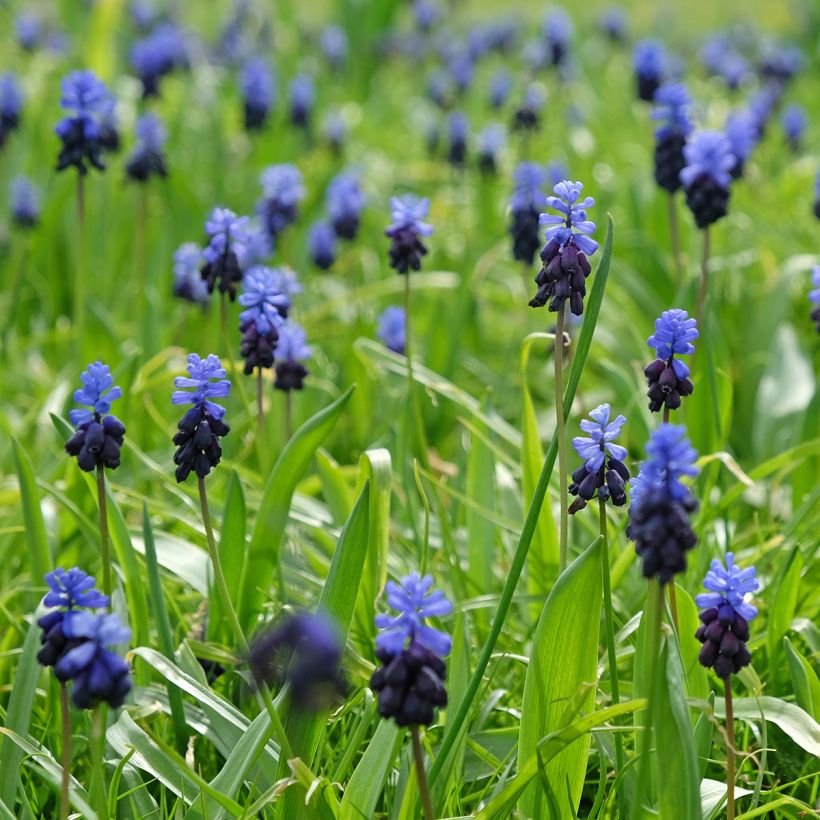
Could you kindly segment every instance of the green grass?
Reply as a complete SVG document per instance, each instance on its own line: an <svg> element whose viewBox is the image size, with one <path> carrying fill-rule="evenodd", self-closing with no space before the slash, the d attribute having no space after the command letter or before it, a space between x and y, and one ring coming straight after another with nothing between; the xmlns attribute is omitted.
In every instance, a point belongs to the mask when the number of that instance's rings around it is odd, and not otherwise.
<svg viewBox="0 0 820 820"><path fill-rule="evenodd" d="M802 45L810 64L786 92L812 119L803 153L790 154L775 120L732 194L730 215L714 227L709 307L693 365L695 393L676 414L699 453L697 545L678 581L679 641L668 636L659 659L658 746L640 759L652 655L646 624L647 586L625 531L625 508L609 509L609 551L621 704L614 706L600 606L598 519L593 508L570 518L570 568L557 581L557 481L550 314L528 308L534 273L511 261L506 214L512 170L519 159L561 160L597 200L592 213L602 247L610 213L613 245L595 255L584 324L576 335L567 388L567 433L601 401L629 417L622 438L635 467L658 420L647 411L643 373L654 318L670 306L695 310L701 240L680 201L685 274L678 279L670 253L666 201L652 179L652 122L634 94L629 51L605 44L590 28L599 4L575 11L577 63L568 85L547 71L536 78L549 93L542 129L527 144L511 134L497 177L482 177L472 164L459 173L424 152L424 128L441 117L423 95L426 67L375 59L371 48L389 19L407 30L407 9L386 1L324 8L321 19L342 19L350 32L354 60L334 76L299 32L316 28L314 8L277 2L274 36L280 100L269 128L252 138L243 133L234 71L204 64L163 81L163 98L149 104L168 124L170 178L139 189L124 182L123 162L141 101L125 61L132 35L123 3L54 4L76 47L66 56L22 53L11 40L12 11L0 9L2 64L21 75L27 96L22 126L0 153L0 203L14 175L28 172L43 189L43 222L29 235L3 221L0 233L0 817L58 817L61 748L58 686L35 662L38 631L31 626L46 570L57 564L101 574L96 487L63 452L72 394L88 361L107 361L125 394L113 411L128 427L121 468L107 473L109 515L117 588L112 606L131 626L135 692L124 710L109 713L103 771L93 765L91 716L73 711L71 806L83 817L419 817L409 736L379 718L367 680L375 667L373 619L385 581L424 567L456 606L441 625L455 637L448 663L449 705L424 735L437 817L639 817L631 798L642 765L662 818L724 816L725 762L723 684L697 664L695 596L711 560L730 550L758 570L760 615L752 623L752 663L734 682L739 817L809 817L820 799L819 564L820 533L820 339L808 316L808 270L820 261L812 198L818 142L816 11L808 4L694 2L664 13L633 2L635 35L653 33L687 58L687 77L703 125L716 128L744 97L703 76L695 58L704 31L746 19ZM283 396L266 384L264 438L258 437L253 378L241 376L227 403L230 426L223 462L206 481L217 544L234 604L247 635L283 611L324 606L343 624L348 695L334 710L307 717L291 710L287 693L273 692L298 760L285 761L264 708L249 691L247 672L212 584L196 486L174 482L171 439L179 416L169 397L189 351L237 355L236 305L229 306L232 350L226 349L216 302L205 312L170 297L173 250L184 241L202 241L203 221L215 203L251 213L265 164L297 162L308 190L299 222L284 234L273 260L299 272L304 288L293 309L314 347L306 389L294 397L295 437L285 443ZM87 230L83 247L76 228L74 174L53 174L60 77L69 67L93 66L116 92L126 151L86 181ZM387 266L388 198L406 189L431 197L431 253L412 280L414 405L408 395L406 361L375 341L376 316L403 298L404 281ZM327 273L311 266L305 244L307 226L322 214L326 185L346 165L359 167L368 198L361 233ZM286 124L286 81L299 69L317 79L317 137L309 142ZM505 61L496 54L481 62L463 104L474 134L492 118L484 97L490 75ZM333 155L321 140L319 119L337 105L352 128L342 157ZM212 43L228 3L217 14L196 3L182 15ZM493 15L490 5L466 0L450 12L456 30ZM228 671L210 686L196 658L218 660ZM627 766L615 777L615 733L622 740ZM537 32L542 12L514 3ZM521 94L524 73L515 54L507 59Z"/></svg>

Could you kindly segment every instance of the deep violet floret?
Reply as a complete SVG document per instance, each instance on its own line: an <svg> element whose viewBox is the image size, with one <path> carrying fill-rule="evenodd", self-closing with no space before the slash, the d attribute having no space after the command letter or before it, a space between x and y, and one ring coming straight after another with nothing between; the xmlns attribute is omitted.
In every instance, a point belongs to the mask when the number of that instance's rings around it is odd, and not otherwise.
<svg viewBox="0 0 820 820"><path fill-rule="evenodd" d="M220 294L227 294L231 301L235 301L238 285L242 279L240 260L244 254L248 237L249 218L245 216L240 217L228 208L216 207L212 211L205 224L205 230L210 240L202 253L204 264L199 271L211 294L217 286Z"/></svg>
<svg viewBox="0 0 820 820"><path fill-rule="evenodd" d="M655 178L658 185L670 193L674 193L681 187L680 174L685 165L684 147L693 127L689 115L691 99L686 87L681 83L664 83L656 92L654 98L654 107L651 117L660 124L655 131Z"/></svg>
<svg viewBox="0 0 820 820"><path fill-rule="evenodd" d="M307 342L307 335L303 328L292 320L288 320L280 327L275 359L275 368L276 376L273 388L286 392L303 389L305 379L310 373L303 363L311 357L312 351Z"/></svg>
<svg viewBox="0 0 820 820"><path fill-rule="evenodd" d="M684 188L687 205L692 212L698 228L706 228L727 214L733 170L738 162L732 152L730 143L725 134L715 131L700 131L692 135L683 150L686 163L679 176Z"/></svg>
<svg viewBox="0 0 820 820"><path fill-rule="evenodd" d="M698 337L699 333L695 319L689 317L687 312L681 309L672 309L663 312L655 323L655 332L647 341L648 345L656 351L657 357L644 370L648 383L649 409L653 412L658 412L664 407L669 410L677 409L681 404L681 398L691 395L693 388L688 365L678 357L692 354L695 350L693 343Z"/></svg>
<svg viewBox="0 0 820 820"><path fill-rule="evenodd" d="M422 257L429 252L420 238L433 234L433 227L424 221L427 216L429 208L429 200L409 194L390 198L392 222L385 230L385 235L391 239L389 251L390 265L400 274L408 274L410 270L420 271Z"/></svg>
<svg viewBox="0 0 820 820"><path fill-rule="evenodd" d="M146 113L138 119L135 126L137 141L134 151L126 164L126 173L130 179L140 182L146 182L151 176L166 177L168 173L167 163L164 152L164 147L167 137L167 132L161 121L153 113Z"/></svg>

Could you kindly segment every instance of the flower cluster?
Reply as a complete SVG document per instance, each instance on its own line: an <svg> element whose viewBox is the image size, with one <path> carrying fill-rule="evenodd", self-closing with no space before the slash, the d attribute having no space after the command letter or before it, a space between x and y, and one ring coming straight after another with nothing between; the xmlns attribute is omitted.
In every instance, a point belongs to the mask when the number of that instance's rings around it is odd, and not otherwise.
<svg viewBox="0 0 820 820"><path fill-rule="evenodd" d="M299 709L326 709L336 698L344 695L347 688L341 669L342 649L336 627L327 617L320 614L299 613L285 618L275 627L264 630L254 637L250 647L249 663L255 680L259 683L281 686L286 682L290 684L291 698Z"/></svg>
<svg viewBox="0 0 820 820"><path fill-rule="evenodd" d="M275 239L285 228L298 218L298 207L305 195L301 172L292 164L279 164L270 166L261 173L260 180L263 190L263 196L257 204L257 212L262 220L271 238Z"/></svg>
<svg viewBox="0 0 820 820"><path fill-rule="evenodd" d="M403 356L406 348L406 318L404 308L397 306L388 306L378 318L377 336L388 349Z"/></svg>
<svg viewBox="0 0 820 820"><path fill-rule="evenodd" d="M302 128L309 129L315 97L314 83L310 76L301 74L294 77L289 88L289 99L290 119L293 126Z"/></svg>
<svg viewBox="0 0 820 820"><path fill-rule="evenodd" d="M746 595L759 589L755 567L741 569L735 565L733 552L726 553L726 565L714 558L702 585L710 592L696 595L696 605L706 608L699 615L701 623L695 635L703 645L699 657L700 663L707 668L712 668L719 677L727 679L752 661L746 643L750 638L749 623L758 613L757 608L745 600Z"/></svg>
<svg viewBox="0 0 820 820"><path fill-rule="evenodd" d="M135 128L137 143L134 151L126 166L126 173L130 179L140 182L145 182L152 176L166 177L168 173L167 165L163 149L164 144L167 138L167 133L161 121L154 114L148 113L139 118L136 123Z"/></svg>
<svg viewBox="0 0 820 820"><path fill-rule="evenodd" d="M811 274L811 283L813 288L809 293L809 300L814 306L811 313L811 319L816 324L818 333L820 333L820 265L813 267Z"/></svg>
<svg viewBox="0 0 820 820"><path fill-rule="evenodd" d="M569 493L577 497L567 510L573 514L584 508L596 495L603 501L611 500L615 506L623 506L626 502L625 484L630 480L630 474L624 462L627 455L627 449L614 443L627 419L622 414L610 421L610 405L605 403L588 413L592 421L584 419L580 423L581 430L588 433L589 437L574 437L572 443L579 457L585 462L573 473Z"/></svg>
<svg viewBox="0 0 820 820"><path fill-rule="evenodd" d="M667 410L678 409L681 404L681 398L690 395L693 391L693 383L689 377L691 369L677 356L694 354L695 349L692 343L699 335L696 320L689 317L686 311L679 309L672 309L663 312L655 322L655 332L647 341L648 345L656 350L657 358L646 367L644 371L648 384L649 409L653 412L659 412L664 405Z"/></svg>
<svg viewBox="0 0 820 820"><path fill-rule="evenodd" d="M674 193L681 187L680 174L686 164L683 151L688 136L693 128L689 115L691 104L691 98L685 86L680 83L666 83L655 92L652 118L661 123L655 132L655 178L658 185L670 193Z"/></svg>
<svg viewBox="0 0 820 820"><path fill-rule="evenodd" d="M142 84L143 99L160 95L160 79L177 69L185 67L188 61L187 54L187 47L184 34L178 27L170 23L166 23L159 26L152 32L134 44L130 56L131 64Z"/></svg>
<svg viewBox="0 0 820 820"><path fill-rule="evenodd" d="M596 203L591 196L580 200L583 184L566 180L555 185L554 192L557 196L546 197L547 206L559 212L561 216L541 214L539 223L551 226L546 231L547 242L541 252L542 267L535 279L538 291L529 304L533 307L543 307L549 300L549 311L563 310L565 301L569 298L570 310L577 317L583 313L583 298L586 293L585 281L592 269L586 256L594 254L599 244L588 235L595 231L595 224L587 219L587 209Z"/></svg>
<svg viewBox="0 0 820 820"><path fill-rule="evenodd" d="M74 401L83 407L70 410L69 417L77 429L64 446L68 454L77 458L78 467L87 472L104 467L115 470L120 464L120 452L126 431L124 426L115 416L110 415L111 403L122 396L122 390L114 384L108 366L98 361L90 364L81 375L82 387L74 392Z"/></svg>
<svg viewBox="0 0 820 820"><path fill-rule="evenodd" d="M197 304L208 305L210 294L207 283L203 280L200 271L202 259L202 250L195 242L188 242L183 244L174 252L173 283L173 294L177 297Z"/></svg>
<svg viewBox="0 0 820 820"><path fill-rule="evenodd" d="M545 170L541 165L531 162L522 162L517 167L514 174L514 192L510 200L511 221L510 232L513 242L513 256L516 261L522 261L529 265L533 260L540 244L539 230L540 209L546 204L546 196L542 190L545 180Z"/></svg>
<svg viewBox="0 0 820 820"><path fill-rule="evenodd" d="M106 147L105 124L113 113L114 102L105 85L89 70L71 72L61 83L61 108L73 112L57 124L55 131L62 142L56 168L59 172L74 165L82 176L88 172L87 162L99 170L105 169L101 154Z"/></svg>
<svg viewBox="0 0 820 820"><path fill-rule="evenodd" d="M725 129L725 135L729 143L731 153L734 158L734 163L731 170L731 176L735 179L742 178L746 162L757 144L759 137L754 118L748 110L743 109L732 112L727 119Z"/></svg>
<svg viewBox="0 0 820 820"><path fill-rule="evenodd" d="M421 266L421 258L429 252L420 237L432 235L433 229L431 225L423 221L429 211L429 199L419 198L410 194L397 197L392 197L390 201L392 222L385 230L385 235L391 239L389 251L390 265L400 274L408 274L409 270L419 271Z"/></svg>
<svg viewBox="0 0 820 820"><path fill-rule="evenodd" d="M113 708L120 708L131 689L130 668L124 659L108 648L127 642L131 636L130 630L123 626L117 615L95 611L105 609L110 605L108 597L95 590L95 579L75 567L68 571L58 568L44 577L50 589L43 601L44 605L53 609L37 621L42 631L38 660L43 666L53 667L56 678L63 683L72 682L71 699L76 708L89 709L104 701Z"/></svg>
<svg viewBox="0 0 820 820"><path fill-rule="evenodd" d="M230 429L224 419L225 409L211 399L228 397L231 386L226 377L226 372L217 356L211 354L202 360L199 355L193 353L188 356L188 377L177 377L174 383L178 390L172 394L172 403L176 405L193 404L180 421L172 443L178 446L173 458L176 468L175 474L177 482L185 481L193 470L200 479L205 477L221 460L222 451L219 439L227 435Z"/></svg>
<svg viewBox="0 0 820 820"><path fill-rule="evenodd" d="M630 522L627 535L635 542L636 553L642 560L643 575L648 578L657 577L662 585L671 581L674 575L686 569L685 553L693 547L697 540L689 522L689 515L697 509L697 502L689 489L679 480L685 476L696 476L697 470L694 463L697 455L686 438L684 428L668 424L663 424L653 432L647 447L648 459L644 464L638 477L633 484L632 502L629 509Z"/></svg>
<svg viewBox="0 0 820 820"><path fill-rule="evenodd" d="M361 216L365 203L365 196L361 189L358 176L354 173L349 171L344 171L333 178L328 187L326 194L326 208L335 235L342 239L353 240L359 231Z"/></svg>
<svg viewBox="0 0 820 820"><path fill-rule="evenodd" d="M204 263L200 271L202 279L207 283L208 292L212 293L217 285L221 294L227 293L231 301L236 300L237 286L242 281L242 272L240 260L244 252L248 238L247 228L249 224L249 217L239 217L232 211L226 208L214 208L205 224L205 229L209 237L209 243L202 253Z"/></svg>
<svg viewBox="0 0 820 820"><path fill-rule="evenodd" d="M799 151L808 123L808 119L805 110L799 104L792 104L785 108L782 115L782 124L784 133L788 144L791 150L795 152Z"/></svg>
<svg viewBox="0 0 820 820"><path fill-rule="evenodd" d="M730 195L731 175L737 161L732 152L730 142L723 133L715 131L701 131L694 134L683 149L686 164L679 174L685 191L687 205L692 212L699 228L706 228L727 214Z"/></svg>
<svg viewBox="0 0 820 820"><path fill-rule="evenodd" d="M332 69L337 70L341 68L347 59L349 47L347 33L340 25L327 25L321 30L319 38L319 46Z"/></svg>
<svg viewBox="0 0 820 820"><path fill-rule="evenodd" d="M428 725L434 720L434 708L447 706L447 692L445 686L446 668L443 658L450 653L451 640L448 635L424 623L425 618L450 614L453 607L440 590L432 590L432 578L414 573L403 578L400 585L390 580L387 584L387 602L399 613L395 615L380 614L376 618L376 626L382 630L376 638L376 655L381 664L372 675L370 686L378 693L379 712L382 717L394 719L399 726Z"/></svg>
<svg viewBox="0 0 820 820"><path fill-rule="evenodd" d="M469 131L469 125L466 115L460 111L454 111L449 116L447 122L448 148L448 159L451 164L455 166L463 166L465 162L467 153L467 143Z"/></svg>
<svg viewBox="0 0 820 820"><path fill-rule="evenodd" d="M662 44L655 40L642 40L635 45L633 52L633 64L637 85L637 93L639 98L646 102L652 102L656 92L662 84L666 74L667 55Z"/></svg>
<svg viewBox="0 0 820 820"><path fill-rule="evenodd" d="M244 113L244 125L247 130L257 130L264 127L274 101L275 88L272 71L267 61L260 57L253 57L246 61L241 70L239 81Z"/></svg>
<svg viewBox="0 0 820 820"><path fill-rule="evenodd" d="M512 127L513 131L536 131L540 125L540 116L546 101L546 97L540 86L532 84L525 89L522 101L513 116Z"/></svg>
<svg viewBox="0 0 820 820"><path fill-rule="evenodd" d="M272 368L274 359L274 352L279 336L279 330L285 322L291 299L281 289L281 276L275 271L263 266L258 266L251 269L244 278L243 292L239 297L239 304L245 308L239 315L240 327L242 334L240 352L245 361L244 371L248 376L256 368Z"/></svg>
<svg viewBox="0 0 820 820"><path fill-rule="evenodd" d="M505 144L505 129L500 123L491 123L479 132L476 139L476 144L478 159L478 167L484 174L494 174L497 169L500 154Z"/></svg>
<svg viewBox="0 0 820 820"><path fill-rule="evenodd" d="M303 363L312 355L311 349L307 344L307 338L304 329L290 319L280 329L276 352L275 370L276 374L274 388L286 392L303 389L305 379L310 373Z"/></svg>
<svg viewBox="0 0 820 820"><path fill-rule="evenodd" d="M32 228L38 225L40 218L40 200L39 191L31 181L24 177L17 177L12 181L10 189L11 215L15 224L22 228Z"/></svg>
<svg viewBox="0 0 820 820"><path fill-rule="evenodd" d="M10 133L18 128L20 123L20 116L23 100L22 92L16 77L11 73L5 73L0 78L0 149L4 146Z"/></svg>
<svg viewBox="0 0 820 820"><path fill-rule="evenodd" d="M335 263L337 254L337 235L330 223L324 220L318 220L311 225L308 231L307 242L311 260L320 270L327 270Z"/></svg>
<svg viewBox="0 0 820 820"><path fill-rule="evenodd" d="M561 7L553 7L544 19L543 30L543 37L548 50L549 64L557 68L563 68L567 62L572 34L572 23L568 14Z"/></svg>

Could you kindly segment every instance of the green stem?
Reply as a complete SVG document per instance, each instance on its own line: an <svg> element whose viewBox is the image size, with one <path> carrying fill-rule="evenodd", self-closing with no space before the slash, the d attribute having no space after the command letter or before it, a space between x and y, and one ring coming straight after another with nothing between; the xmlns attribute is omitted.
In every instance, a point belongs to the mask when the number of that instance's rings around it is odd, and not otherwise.
<svg viewBox="0 0 820 820"><path fill-rule="evenodd" d="M680 235L677 204L675 196L671 193L668 198L669 223L671 247L673 258L678 280L680 283L683 279L683 268L681 256Z"/></svg>
<svg viewBox="0 0 820 820"><path fill-rule="evenodd" d="M217 590L221 600L223 610L229 621L240 649L246 658L249 654L250 648L243 631L227 587L219 553L215 540L210 516L204 477L199 476L198 483L200 506ZM267 687L263 684L260 688L260 693L281 747L287 758L293 758L293 752L287 737L285 730Z"/></svg>
<svg viewBox="0 0 820 820"><path fill-rule="evenodd" d="M612 605L606 507L605 501L599 498L600 528L602 543L601 563L604 601L604 614L606 638L612 705L617 705L620 701L618 673L615 640L614 615ZM624 768L624 756L622 740L620 733L616 731L614 735L616 763L616 778ZM622 818L626 818L626 805L622 788L618 793L619 812Z"/></svg>
<svg viewBox="0 0 820 820"><path fill-rule="evenodd" d="M110 552L110 541L107 511L107 501L105 485L104 467L98 463L97 470L97 485L99 520L99 526L101 542L103 577L103 593L110 597L113 591Z"/></svg>
<svg viewBox="0 0 820 820"><path fill-rule="evenodd" d="M78 253L77 254L77 267L75 273L73 294L74 298L73 313L75 343L78 357L82 358L85 325L86 299L85 287L86 283L85 262L85 209L84 176L77 174L76 200Z"/></svg>
<svg viewBox="0 0 820 820"><path fill-rule="evenodd" d="M71 718L67 687L65 682L60 682L61 719L62 723L62 749L61 760L62 770L61 781L60 820L67 820L69 813L69 786L72 761L71 748Z"/></svg>
<svg viewBox="0 0 820 820"><path fill-rule="evenodd" d="M425 820L434 820L434 813L428 780L425 772L424 759L418 726L414 724L411 728L412 745L418 785L424 812Z"/></svg>
<svg viewBox="0 0 820 820"><path fill-rule="evenodd" d="M563 306L557 313L554 360L555 386L556 433L558 440L559 479L560 489L560 524L559 547L559 572L563 572L568 563L568 473L564 407L563 368L564 326L565 317Z"/></svg>
<svg viewBox="0 0 820 820"><path fill-rule="evenodd" d="M260 460L262 460L261 450L264 442L264 408L263 385L263 372L261 366L257 370L257 415L258 437L257 445L260 449Z"/></svg>
<svg viewBox="0 0 820 820"><path fill-rule="evenodd" d="M98 820L108 820L108 804L106 792L104 763L105 759L106 725L107 706L104 702L97 705L92 712L91 763L92 763L90 796L98 814Z"/></svg>
<svg viewBox="0 0 820 820"><path fill-rule="evenodd" d="M285 404L284 416L285 438L285 444L289 441L292 435L293 430L292 409L292 398L290 390L285 390Z"/></svg>
<svg viewBox="0 0 820 820"><path fill-rule="evenodd" d="M703 247L701 265L701 278L697 298L696 314L697 326L701 333L703 333L703 320L705 305L708 293L709 269L710 245L710 230L708 226L703 229Z"/></svg>
<svg viewBox="0 0 820 820"><path fill-rule="evenodd" d="M731 680L728 675L724 680L724 692L726 719L727 751L727 820L734 820L735 814L734 796L735 780L735 742L734 729L733 706Z"/></svg>

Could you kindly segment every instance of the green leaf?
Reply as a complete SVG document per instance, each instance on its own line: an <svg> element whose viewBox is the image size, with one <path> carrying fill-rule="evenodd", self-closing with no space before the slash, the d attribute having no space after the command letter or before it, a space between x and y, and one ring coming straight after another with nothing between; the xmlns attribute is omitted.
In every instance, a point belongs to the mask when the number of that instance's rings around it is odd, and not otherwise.
<svg viewBox="0 0 820 820"><path fill-rule="evenodd" d="M704 777L709 761L712 747L713 731L713 723L712 716L708 711L704 711L698 716L694 730L694 737L695 747L698 763L698 774L700 780ZM714 692L710 692L707 700L712 714L714 710L715 695Z"/></svg>
<svg viewBox="0 0 820 820"><path fill-rule="evenodd" d="M534 636L524 687L518 750L519 761L525 762L535 755L539 740L559 728L564 723L568 703L585 683L595 683L597 674L598 641L602 594L601 559L602 540L598 538L559 577L546 602ZM590 738L586 737L548 762L544 770L545 778L555 795L563 818L573 818L577 810L585 776ZM549 810L545 792L533 783L522 797L522 812L529 817L548 816ZM585 695L579 705L581 712L590 712L595 702L594 685Z"/></svg>
<svg viewBox="0 0 820 820"><path fill-rule="evenodd" d="M239 619L245 629L251 632L263 600L279 561L279 553L288 517L292 497L297 484L307 469L317 449L331 432L355 388L350 387L345 393L302 425L285 447L276 462L266 483L252 532L244 567L237 605Z"/></svg>
<svg viewBox="0 0 820 820"><path fill-rule="evenodd" d="M320 448L315 453L317 471L322 484L322 494L333 517L334 522L340 524L347 519L355 502L355 497L343 470L330 454Z"/></svg>
<svg viewBox="0 0 820 820"><path fill-rule="evenodd" d="M686 590L676 584L676 595L678 614L679 636L679 651L684 667L686 691L690 696L699 698L706 699L711 691L706 670L698 660L700 645L697 641L689 640L689 636L693 636L700 624L698 610L692 598Z"/></svg>
<svg viewBox="0 0 820 820"><path fill-rule="evenodd" d="M524 567L557 456L557 437L553 435L512 561L492 624L463 701L452 724L447 727L437 756L429 773L430 782L434 782L452 749L462 725L467 719L469 711L479 689L497 641L502 631L519 579ZM564 397L564 415L569 414L592 341L603 298L611 262L614 226L609 215L606 239L602 251L601 260L594 276L586 307L581 331L571 366Z"/></svg>
<svg viewBox="0 0 820 820"><path fill-rule="evenodd" d="M700 794L701 812L703 818L709 818L720 802L724 800L727 793L727 784L723 782L709 779L703 779L700 783ZM741 788L735 784L734 794L736 799L743 796L751 794L751 790Z"/></svg>
<svg viewBox="0 0 820 820"><path fill-rule="evenodd" d="M787 659L794 687L795 695L798 705L817 720L820 719L820 680L809 662L792 644L786 636L783 640Z"/></svg>
<svg viewBox="0 0 820 820"><path fill-rule="evenodd" d="M18 441L14 438L12 443L27 542L32 585L38 586L43 583L44 575L54 569L54 562L48 542L45 526L40 505L40 500L30 459ZM32 609L37 604L37 595L31 594L30 605Z"/></svg>
<svg viewBox="0 0 820 820"><path fill-rule="evenodd" d="M33 704L36 691L39 668L36 656L40 646L40 630L36 623L32 623L29 627L22 649L9 699L4 722L5 727L23 738L28 734ZM0 800L14 807L19 775L19 766L23 756L23 750L9 737L4 737L0 746Z"/></svg>
<svg viewBox="0 0 820 820"><path fill-rule="evenodd" d="M775 589L774 595L770 608L767 632L767 642L770 673L774 683L780 678L779 666L784 638L796 613L801 574L803 567L803 559L799 548L795 546L787 559Z"/></svg>
<svg viewBox="0 0 820 820"><path fill-rule="evenodd" d="M699 770L692 727L685 696L685 680L676 641L671 639L664 642L659 662L663 675L663 684L657 687L654 711L655 762L657 767L659 806L659 816L687 820L701 820L699 785Z"/></svg>
<svg viewBox="0 0 820 820"><path fill-rule="evenodd" d="M466 575L469 595L481 594L492 587L492 571L497 552L496 541L496 527L483 513L471 505L466 508L467 548L467 556L469 571ZM475 504L491 513L495 512L495 502L496 494L494 478L495 468L495 461L491 450L478 435L471 435L470 440L470 448L467 460L466 495ZM487 624L487 616L485 611L481 610L477 614L477 620L481 625L483 634Z"/></svg>
<svg viewBox="0 0 820 820"><path fill-rule="evenodd" d="M820 724L802 709L796 705L771 696L762 696L758 698L733 698L734 718L753 723L760 722L761 709L766 720L775 724L783 731L798 745L813 756L820 757ZM725 702L723 698L715 698L715 715L725 720Z"/></svg>
<svg viewBox="0 0 820 820"><path fill-rule="evenodd" d="M341 820L369 820L375 816L376 807L404 734L392 721L380 720L375 733L346 786L342 800L340 816Z"/></svg>
<svg viewBox="0 0 820 820"><path fill-rule="evenodd" d="M228 590L235 590L239 589L246 548L246 508L244 495L241 483L235 471L231 471L227 489L220 538L218 548L223 571ZM218 642L220 638L227 639L232 638L226 619L223 615L221 600L213 580L208 595L210 609L207 628L209 640Z"/></svg>

